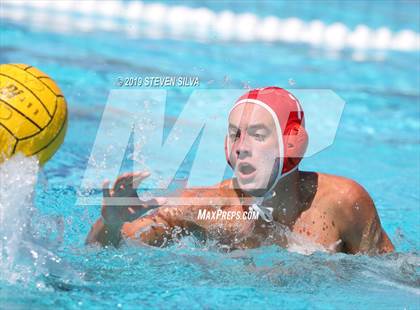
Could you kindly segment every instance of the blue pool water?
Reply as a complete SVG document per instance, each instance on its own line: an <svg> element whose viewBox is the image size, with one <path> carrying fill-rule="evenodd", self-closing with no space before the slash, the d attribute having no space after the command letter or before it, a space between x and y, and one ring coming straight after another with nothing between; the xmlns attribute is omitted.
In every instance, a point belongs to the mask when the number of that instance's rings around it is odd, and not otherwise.
<svg viewBox="0 0 420 310"><path fill-rule="evenodd" d="M130 39L114 33L65 34L34 30L31 26L6 20L1 21L0 63L26 63L38 67L56 80L66 97L70 115L68 131L64 144L39 174L31 227L26 229L29 233L10 234L18 226L8 223L2 227L3 233L16 236L13 242L3 243L3 249L0 278L0 309L47 308L79 309L88 307L137 308L191 308L262 309L266 308L361 309L420 309L420 226L420 123L419 84L420 57L418 52L366 51L361 55L353 50L333 52L301 44L220 42L202 43L191 40L155 39L142 38ZM76 198L110 89L115 88L116 77L133 75L156 76L192 75L200 77L201 87L243 88L245 84L254 87L273 85L292 88L331 88L347 102L333 146L303 161L302 169L341 175L355 179L367 189L374 199L383 225L396 247L396 253L379 257L373 257L318 253L306 256L273 246L222 254L213 244L197 246L193 239L185 239L168 248L125 247L121 249L94 249L85 247L84 240L89 228L100 213L99 207L76 206ZM321 3L315 10L292 7L288 15L282 10L288 2L266 2L260 7L245 2L241 10L234 5L207 3L212 10L228 9L266 14L278 8L278 17L297 16L309 20L316 18L331 23L336 16L350 27L362 22L371 27L388 26L393 30L407 29L418 31L419 14L413 1L402 2L402 7L395 13L395 2L369 7L369 11L383 10L368 16L357 7L346 7L346 13L336 4ZM10 212L18 223L24 223L32 206L19 201L22 192L11 190L12 207L1 197L3 211ZM7 168L10 184L20 184L19 176L34 177L31 162L21 162ZM168 107L168 115L178 115L190 90L177 90ZM188 5L199 6L192 0ZM7 251L10 260L4 260Z"/></svg>

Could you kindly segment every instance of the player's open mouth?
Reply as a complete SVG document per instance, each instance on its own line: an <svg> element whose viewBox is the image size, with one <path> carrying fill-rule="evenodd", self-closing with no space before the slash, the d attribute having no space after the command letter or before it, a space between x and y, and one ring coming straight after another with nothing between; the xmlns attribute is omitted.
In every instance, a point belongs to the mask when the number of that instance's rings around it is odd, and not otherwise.
<svg viewBox="0 0 420 310"><path fill-rule="evenodd" d="M237 170L241 178L247 179L252 177L256 171L256 168L252 165L248 163L240 163Z"/></svg>

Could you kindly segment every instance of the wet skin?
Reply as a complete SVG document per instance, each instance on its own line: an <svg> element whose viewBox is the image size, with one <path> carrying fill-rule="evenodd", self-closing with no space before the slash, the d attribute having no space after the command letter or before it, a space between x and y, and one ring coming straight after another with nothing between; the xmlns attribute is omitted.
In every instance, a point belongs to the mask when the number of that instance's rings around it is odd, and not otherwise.
<svg viewBox="0 0 420 310"><path fill-rule="evenodd" d="M342 177L312 172L295 171L281 179L274 188L275 196L264 200L263 205L274 209L272 222L267 222L260 218L256 220L240 219L199 219L198 215L201 210L215 211L215 202L224 211L248 212L250 204L242 203L241 198L253 198L262 194L266 188L270 187L277 172L275 161L279 156L277 133L271 115L263 108L250 104L242 104L234 109L229 118L229 148L231 152L229 159L235 169L235 178L211 187L184 190L180 195L186 204L178 205L171 205L170 201L158 200L150 201L143 205L139 201L133 206L114 207L106 201L111 197L131 197L139 199L135 190L148 173L124 174L115 183L112 190L108 189L108 182L104 187L104 204L102 210L102 218L95 223L88 236L87 243L97 243L103 245L117 245L124 239L156 246L163 246L179 235L195 234L204 239L211 238L232 249L241 248L252 248L267 244L277 244L284 247L291 246L292 241L289 234L285 234L285 229L304 240L317 244L330 252L363 253L373 254L392 252L394 247L381 225L374 203L363 187L352 180ZM201 197L200 204L191 204L190 198ZM159 206L150 214L142 216L146 210Z"/></svg>

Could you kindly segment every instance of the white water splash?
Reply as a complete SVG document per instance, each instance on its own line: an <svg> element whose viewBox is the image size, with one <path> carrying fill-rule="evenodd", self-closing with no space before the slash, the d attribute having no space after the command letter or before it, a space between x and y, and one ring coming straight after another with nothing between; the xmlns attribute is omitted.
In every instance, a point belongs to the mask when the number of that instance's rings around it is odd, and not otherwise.
<svg viewBox="0 0 420 310"><path fill-rule="evenodd" d="M24 269L20 275L13 272L15 260L19 255L19 251L28 220L34 211L32 204L32 199L39 169L38 163L35 158L26 158L22 155L18 154L0 166L0 219L1 257L0 267L3 277L11 282L17 281L25 273Z"/></svg>
<svg viewBox="0 0 420 310"><path fill-rule="evenodd" d="M326 247L322 245L300 235L289 231L288 237L288 241L287 250L291 252L298 253L304 255L310 255L316 252L334 253L342 241L340 239Z"/></svg>
<svg viewBox="0 0 420 310"><path fill-rule="evenodd" d="M53 229L62 233L58 223L51 218L42 218L38 213L34 204L35 190L39 168L38 160L34 157L28 157L18 154L0 165L0 233L1 253L0 268L1 279L10 283L20 282L28 284L39 276L59 275L61 277L65 273L72 270L63 266L60 257L53 253L58 247L60 242L51 239L50 234L44 235L43 230ZM43 282L36 282L37 287L44 287Z"/></svg>

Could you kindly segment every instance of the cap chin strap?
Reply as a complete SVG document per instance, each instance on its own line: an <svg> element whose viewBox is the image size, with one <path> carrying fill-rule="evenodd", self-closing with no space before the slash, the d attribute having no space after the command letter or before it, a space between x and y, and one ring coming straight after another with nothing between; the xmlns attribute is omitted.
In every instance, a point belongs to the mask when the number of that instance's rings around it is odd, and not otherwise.
<svg viewBox="0 0 420 310"><path fill-rule="evenodd" d="M252 204L248 211L250 211L258 213L261 218L265 221L267 222L271 222L273 221L273 217L272 212L273 214L273 208L269 207L259 206L256 204Z"/></svg>
<svg viewBox="0 0 420 310"><path fill-rule="evenodd" d="M262 203L259 205L255 203L251 205L250 210L258 213L261 218L265 221L268 222L272 222L273 220L273 208L271 207L266 207L261 204L267 199L267 198L271 198L275 196L275 192L274 189L278 182L284 177L290 174L296 170L297 170L297 166L296 166L289 171L283 174L279 173L278 174L275 181L268 191L263 195L263 198Z"/></svg>

